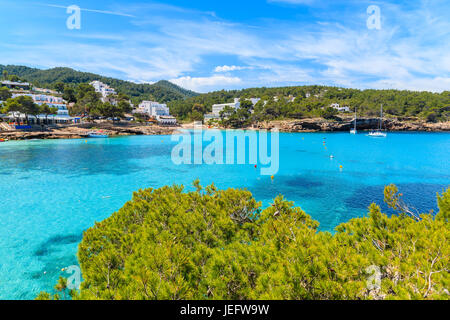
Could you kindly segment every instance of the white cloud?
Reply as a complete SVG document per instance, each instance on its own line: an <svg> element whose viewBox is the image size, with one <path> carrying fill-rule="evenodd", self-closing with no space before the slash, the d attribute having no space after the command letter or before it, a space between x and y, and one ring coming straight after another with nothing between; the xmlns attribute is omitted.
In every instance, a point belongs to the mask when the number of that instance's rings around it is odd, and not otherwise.
<svg viewBox="0 0 450 320"><path fill-rule="evenodd" d="M248 68L249 67L233 66L235 65L231 66L225 65L223 66L217 66L214 71L217 72L227 72L243 70Z"/></svg>
<svg viewBox="0 0 450 320"><path fill-rule="evenodd" d="M176 79L172 79L169 81L184 88L192 90L198 92L205 92L212 87L219 88L225 88L230 85L235 85L241 83L241 79L237 77L229 77L216 75L209 77L192 77L188 76L182 77Z"/></svg>
<svg viewBox="0 0 450 320"><path fill-rule="evenodd" d="M369 30L365 27L366 11L362 10L360 15L340 16L340 21L347 21L343 25L326 20L319 22L304 22L262 21L257 27L228 22L204 13L194 13L164 5L164 15L154 8L150 19L144 10L140 16L132 21L140 27L119 34L98 30L96 34L62 32L60 41L48 38L30 37L25 41L5 41L0 44L0 60L4 64L39 64L44 67L65 66L141 82L151 82L166 78L187 88L200 91L221 89L227 86L259 86L312 83L350 86L360 88L385 86L389 84L404 89L425 89L435 91L445 90L450 78L450 43L449 38L450 22L446 17L447 9L433 6L428 1L419 6L410 6L406 12L395 5L382 5L383 25L381 31ZM227 56L241 62L245 66L219 65L213 70L204 70L210 56ZM221 76L220 73L240 71L239 78ZM129 12L138 15L140 8L134 7ZM24 36L32 34L28 29Z"/></svg>

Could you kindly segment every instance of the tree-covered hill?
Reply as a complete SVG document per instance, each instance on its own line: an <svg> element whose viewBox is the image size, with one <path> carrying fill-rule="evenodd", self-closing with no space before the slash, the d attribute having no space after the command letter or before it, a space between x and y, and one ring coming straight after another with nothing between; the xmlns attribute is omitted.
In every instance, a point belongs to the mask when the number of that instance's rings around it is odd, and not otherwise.
<svg viewBox="0 0 450 320"><path fill-rule="evenodd" d="M174 84L167 81L162 81L152 84L137 84L132 82L99 75L92 73L76 71L70 68L65 68L61 67L44 70L22 66L7 65L9 66L0 65L0 74L5 70L10 74L15 75L24 80L31 82L37 87L54 88L59 83L75 85L90 82L96 80L101 81L113 87L118 91L131 97L133 102L137 103L143 100L148 100L153 99L162 102L167 102L177 100L181 100L198 95L198 94L192 91L184 89Z"/></svg>
<svg viewBox="0 0 450 320"><path fill-rule="evenodd" d="M372 89L364 90L313 85L304 86L269 88L251 88L242 90L218 91L191 97L182 101L174 101L169 104L172 113L181 119L188 119L201 120L204 113L210 112L213 104L218 103L232 102L234 98L261 98L260 102L255 106L253 115L249 118L250 122L283 119L298 119L314 117L327 117L327 108L332 104L337 103L343 106L349 106L351 110L358 109L358 116L365 116L374 117L379 116L381 104L383 104L385 114L389 117L410 118L408 117L423 119L430 122L449 121L450 117L450 90L439 93L420 91L396 90L378 90Z"/></svg>
<svg viewBox="0 0 450 320"><path fill-rule="evenodd" d="M203 94L199 94L182 88L168 81L162 81L152 84L139 84L85 72L81 72L68 68L56 68L44 70L22 66L0 66L0 72L7 71L9 75L14 75L31 82L37 87L58 88L62 84L75 86L95 80L99 80L115 88L118 92L129 96L134 104L138 104L143 100L155 100L161 102L168 103L172 114L180 120L203 120L205 114L211 111L213 104L231 102L236 98L243 100L249 98L261 98L260 102L246 113L231 115L237 127L244 126L260 121L283 119L298 119L316 117L332 118L336 115L336 111L328 106L335 103L358 110L358 116L377 117L380 113L380 106L383 105L386 117L390 117L422 119L431 122L444 122L450 120L450 90L439 93L420 91L396 90L380 90L370 89L364 90L316 85L268 88L266 87L227 91L223 90Z"/></svg>

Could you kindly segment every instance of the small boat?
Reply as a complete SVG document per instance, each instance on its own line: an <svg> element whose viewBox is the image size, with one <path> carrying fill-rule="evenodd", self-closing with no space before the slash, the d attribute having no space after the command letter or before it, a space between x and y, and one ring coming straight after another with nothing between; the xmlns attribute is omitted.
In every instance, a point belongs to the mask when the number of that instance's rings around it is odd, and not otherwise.
<svg viewBox="0 0 450 320"><path fill-rule="evenodd" d="M89 132L88 135L89 138L106 138L110 137L108 135L101 132Z"/></svg>
<svg viewBox="0 0 450 320"><path fill-rule="evenodd" d="M387 137L387 133L382 131L383 115L383 105L381 105L381 115L379 125L379 129L374 131L371 131L369 134L369 136L374 137Z"/></svg>
<svg viewBox="0 0 450 320"><path fill-rule="evenodd" d="M357 110L355 107L355 116L354 125L354 129L352 129L350 130L350 134L357 134Z"/></svg>

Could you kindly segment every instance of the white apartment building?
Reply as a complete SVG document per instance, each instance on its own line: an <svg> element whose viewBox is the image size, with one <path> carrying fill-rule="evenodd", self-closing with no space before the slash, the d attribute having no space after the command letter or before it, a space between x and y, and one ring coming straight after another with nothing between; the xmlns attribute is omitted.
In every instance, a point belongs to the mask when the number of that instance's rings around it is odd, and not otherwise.
<svg viewBox="0 0 450 320"><path fill-rule="evenodd" d="M236 110L240 108L241 104L239 98L235 98L233 103L218 104L214 104L212 107L212 113L207 114L204 116L205 120L220 119L220 114L226 107L230 107ZM252 102L253 106L255 106L260 100L261 102L261 98L249 98L245 100Z"/></svg>
<svg viewBox="0 0 450 320"><path fill-rule="evenodd" d="M34 103L40 106L46 104L51 108L57 108L57 115L49 115L47 116L43 114L37 115L37 117L29 117L29 121L34 124L38 120L42 122L43 120L47 120L51 123L71 123L74 118L70 117L66 102L60 97L53 96L41 94L19 93L13 93L12 98L20 96L28 96L32 98ZM25 114L16 114L12 117L17 118L25 119Z"/></svg>
<svg viewBox="0 0 450 320"><path fill-rule="evenodd" d="M101 94L101 99L103 103L108 102L112 102L111 99L108 98L108 96L113 95L117 94L116 93L115 89L114 89L107 85L99 81L94 81L89 84L92 85L94 87L95 91Z"/></svg>
<svg viewBox="0 0 450 320"><path fill-rule="evenodd" d="M20 96L28 96L32 98L34 103L40 106L46 103L49 107L58 109L58 113L57 111L58 116L65 116L69 117L69 114L66 102L60 97L53 96L41 94L18 93L14 94L12 94L12 98L14 98Z"/></svg>
<svg viewBox="0 0 450 320"><path fill-rule="evenodd" d="M157 102L151 101L144 101L142 102L141 102L136 110L137 113L142 113L146 114L151 117L165 116L169 116L170 114L169 109L166 104L161 104Z"/></svg>
<svg viewBox="0 0 450 320"><path fill-rule="evenodd" d="M170 115L170 111L166 104L162 104L157 102L151 101L142 101L139 105L132 113L138 113L145 114L156 119L160 123L166 125L173 125L177 123L177 119Z"/></svg>
<svg viewBox="0 0 450 320"><path fill-rule="evenodd" d="M205 120L218 119L220 118L220 114L226 107L230 107L234 109L236 109L240 108L240 105L239 98L235 98L233 103L218 104L214 104L212 107L212 113L208 114L205 115Z"/></svg>

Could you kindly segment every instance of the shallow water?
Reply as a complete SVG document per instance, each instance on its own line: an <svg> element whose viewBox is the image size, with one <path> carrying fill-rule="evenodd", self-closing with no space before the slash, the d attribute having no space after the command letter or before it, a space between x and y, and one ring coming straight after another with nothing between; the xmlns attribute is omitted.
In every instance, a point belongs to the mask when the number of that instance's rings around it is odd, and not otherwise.
<svg viewBox="0 0 450 320"><path fill-rule="evenodd" d="M364 134L330 133L298 134L280 134L280 170L273 181L251 165L174 165L171 160L171 152L176 142L172 142L169 136L146 136L91 140L24 141L0 143L0 299L33 299L40 290L51 290L59 275L68 276L60 270L76 263L76 250L84 230L109 216L131 198L132 192L141 188L160 187L164 185L183 184L190 187L193 180L199 178L203 186L213 182L220 188L237 187L250 189L256 198L266 205L278 194L283 194L321 223L321 230L331 231L339 224L352 218L365 215L371 202L382 204L384 185L395 182L405 195L405 199L422 211L436 210L436 194L450 184L450 133L392 133L386 138L370 138ZM326 150L323 142L326 138Z"/></svg>

